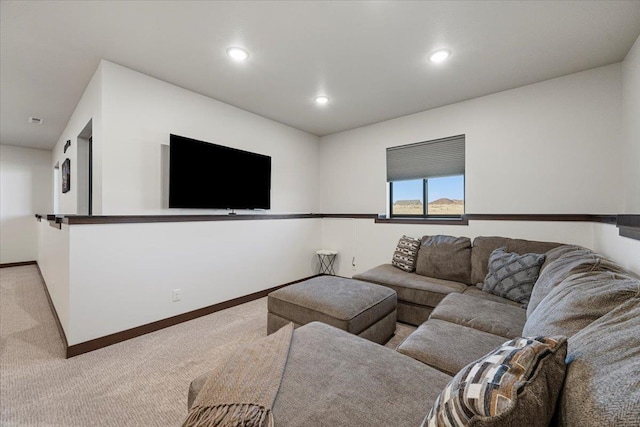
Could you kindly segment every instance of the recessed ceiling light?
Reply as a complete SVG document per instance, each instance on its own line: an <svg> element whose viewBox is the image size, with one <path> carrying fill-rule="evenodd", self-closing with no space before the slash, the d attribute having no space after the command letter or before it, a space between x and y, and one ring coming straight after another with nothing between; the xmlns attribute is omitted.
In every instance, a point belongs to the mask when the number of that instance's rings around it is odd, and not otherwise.
<svg viewBox="0 0 640 427"><path fill-rule="evenodd" d="M42 124L43 120L43 119L35 117L29 117L28 122L34 124Z"/></svg>
<svg viewBox="0 0 640 427"><path fill-rule="evenodd" d="M233 59L239 61L243 61L247 59L249 55L247 51L241 48L237 47L232 47L227 49L227 54Z"/></svg>
<svg viewBox="0 0 640 427"><path fill-rule="evenodd" d="M329 102L329 98L325 96L317 96L315 99L316 104L320 105L324 105L328 103Z"/></svg>
<svg viewBox="0 0 640 427"><path fill-rule="evenodd" d="M446 49L441 49L433 52L429 55L429 61L437 63L442 62L446 60L450 55L451 53L452 52Z"/></svg>

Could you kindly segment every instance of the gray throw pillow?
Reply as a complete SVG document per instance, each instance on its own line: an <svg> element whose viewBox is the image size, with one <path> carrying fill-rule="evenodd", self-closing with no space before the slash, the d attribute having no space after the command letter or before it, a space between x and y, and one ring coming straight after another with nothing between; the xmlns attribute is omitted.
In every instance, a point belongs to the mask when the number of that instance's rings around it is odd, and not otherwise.
<svg viewBox="0 0 640 427"><path fill-rule="evenodd" d="M521 254L533 253L540 254L546 253L550 250L561 245L561 243L536 241L520 239L514 239L496 236L478 236L473 241L471 260L472 269L471 274L471 284L477 285L482 283L488 272L488 261L493 250L504 247L506 251Z"/></svg>
<svg viewBox="0 0 640 427"><path fill-rule="evenodd" d="M505 248L498 248L492 252L489 258L488 268L488 272L483 285L482 290L526 305L530 298L535 283L540 273L540 269L545 260L545 255L541 254L529 253L521 255L510 252L506 252Z"/></svg>
<svg viewBox="0 0 640 427"><path fill-rule="evenodd" d="M399 240L392 259L392 265L404 271L409 272L415 271L416 259L420 244L420 240L403 235Z"/></svg>

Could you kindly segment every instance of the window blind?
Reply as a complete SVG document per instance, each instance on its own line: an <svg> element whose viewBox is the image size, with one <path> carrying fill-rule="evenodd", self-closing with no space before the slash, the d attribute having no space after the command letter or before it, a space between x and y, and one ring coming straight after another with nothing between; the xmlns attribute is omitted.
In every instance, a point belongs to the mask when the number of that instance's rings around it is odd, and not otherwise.
<svg viewBox="0 0 640 427"><path fill-rule="evenodd" d="M421 179L446 176L461 175L465 173L465 135L457 136L400 146L387 148L387 182L414 179Z"/></svg>

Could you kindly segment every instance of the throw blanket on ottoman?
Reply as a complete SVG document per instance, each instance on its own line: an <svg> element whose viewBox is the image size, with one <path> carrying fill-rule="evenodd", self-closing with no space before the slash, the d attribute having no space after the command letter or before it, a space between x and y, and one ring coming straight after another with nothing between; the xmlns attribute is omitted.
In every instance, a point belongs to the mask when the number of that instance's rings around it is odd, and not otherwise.
<svg viewBox="0 0 640 427"><path fill-rule="evenodd" d="M293 323L289 323L276 332L247 346L240 349L212 372L197 397L182 427L199 427L210 426L225 427L229 426L242 427L274 427L272 408L279 389L289 352L293 331Z"/></svg>

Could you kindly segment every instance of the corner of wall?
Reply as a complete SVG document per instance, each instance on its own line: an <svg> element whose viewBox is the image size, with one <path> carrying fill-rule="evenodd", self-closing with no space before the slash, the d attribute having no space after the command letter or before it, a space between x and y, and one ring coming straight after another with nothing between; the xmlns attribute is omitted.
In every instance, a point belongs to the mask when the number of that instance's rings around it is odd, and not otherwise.
<svg viewBox="0 0 640 427"><path fill-rule="evenodd" d="M640 213L640 171L637 166L640 162L640 118L640 38L639 36L622 63L622 113L623 157L624 197L624 213L635 214Z"/></svg>
<svg viewBox="0 0 640 427"><path fill-rule="evenodd" d="M60 188L55 189L58 198L59 214L78 214L77 196L78 182L76 172L78 163L77 139L88 123L92 120L92 126L97 129L93 131L97 138L96 145L98 149L96 153L100 154L102 121L101 116L102 110L101 105L102 83L102 61L89 82L80 100L68 121L53 150L51 166L53 167L58 163L61 167L66 158L70 159L71 167L71 180L70 191L62 193ZM101 167L94 171L93 178L94 186L101 189ZM71 145L65 152L64 148L67 141L71 141ZM101 164L101 156L97 156L100 161L96 163ZM101 196L96 198L100 200Z"/></svg>

